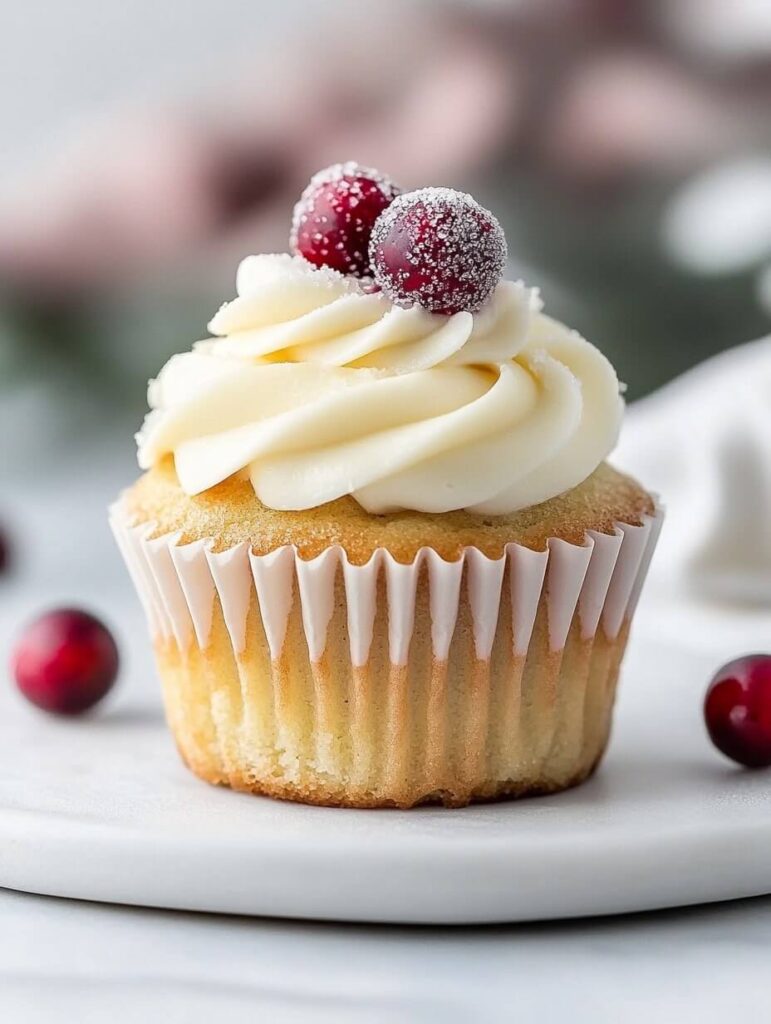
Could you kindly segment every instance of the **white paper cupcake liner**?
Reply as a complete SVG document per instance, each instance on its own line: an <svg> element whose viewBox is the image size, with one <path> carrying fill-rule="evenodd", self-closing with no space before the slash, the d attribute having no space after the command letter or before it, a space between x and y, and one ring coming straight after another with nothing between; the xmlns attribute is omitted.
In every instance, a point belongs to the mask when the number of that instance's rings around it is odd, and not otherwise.
<svg viewBox="0 0 771 1024"><path fill-rule="evenodd" d="M312 560L304 561L290 545L264 555L254 555L246 542L223 552L214 552L212 540L180 545L178 532L154 538L154 523L132 524L119 500L110 510L110 523L146 613L151 633L159 639L174 639L182 651L193 642L205 649L209 640L216 596L236 655L244 650L247 640L247 616L255 596L273 661L280 657L296 589L311 663L321 660L334 607L336 574L341 566L345 590L351 662L362 667L368 660L376 612L378 576L385 572L390 660L395 665L406 664L412 638L418 577L424 564L428 570L433 655L439 662L447 658L457 619L464 569L478 660L489 658L496 633L504 578L510 587L514 655L527 652L539 603L545 593L548 611L549 646L554 651L562 650L575 615L579 617L581 638L591 639L600 626L609 639L614 639L635 608L662 524L663 512L659 507L638 526L617 522L611 535L589 531L581 546L552 538L543 552L516 544L508 544L501 558L493 560L471 546L455 562L447 562L431 549L422 548L410 564L400 564L386 549L378 549L364 566L351 565L343 549L334 545Z"/></svg>

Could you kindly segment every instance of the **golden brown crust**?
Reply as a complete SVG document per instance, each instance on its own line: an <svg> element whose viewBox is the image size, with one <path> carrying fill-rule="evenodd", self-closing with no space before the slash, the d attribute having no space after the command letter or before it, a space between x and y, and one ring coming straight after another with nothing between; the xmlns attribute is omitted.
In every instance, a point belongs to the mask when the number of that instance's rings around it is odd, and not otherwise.
<svg viewBox="0 0 771 1024"><path fill-rule="evenodd" d="M193 498L186 495L179 486L171 456L161 463L142 476L124 495L128 514L137 522L154 522L158 535L181 532L180 543L214 538L216 551L247 541L256 554L264 554L290 543L296 546L302 558L311 559L333 544L340 544L354 564L364 564L378 547L386 547L399 562L411 563L420 547L431 547L447 560L457 559L465 547L475 546L489 557L500 557L507 543L517 543L541 551L550 537L581 544L588 530L609 533L616 521L635 525L655 508L652 498L637 482L603 463L586 481L566 493L541 504L503 516L487 517L461 511L438 514L403 512L382 516L369 514L352 498L346 497L314 509L294 512L270 510L259 501L248 481L234 477Z"/></svg>
<svg viewBox="0 0 771 1024"><path fill-rule="evenodd" d="M525 783L514 780L487 783L472 792L460 796L444 789L414 801L368 797L361 797L357 795L341 796L339 792L316 787L305 788L270 780L256 781L248 776L231 776L227 781L209 773L205 766L190 764L182 753L182 758L193 773L211 784L254 795L317 806L366 810L381 809L398 809L407 810L417 806L440 805L449 808L459 808L474 803L489 803L549 795L575 787L590 778L600 764L602 754L591 764L582 768L566 781L555 782L549 779Z"/></svg>

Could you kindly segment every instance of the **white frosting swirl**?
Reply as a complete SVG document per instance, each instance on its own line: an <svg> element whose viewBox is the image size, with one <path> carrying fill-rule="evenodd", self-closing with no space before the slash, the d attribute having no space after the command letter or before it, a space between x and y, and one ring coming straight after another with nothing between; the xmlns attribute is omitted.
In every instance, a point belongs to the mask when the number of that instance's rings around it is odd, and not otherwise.
<svg viewBox="0 0 771 1024"><path fill-rule="evenodd" d="M349 494L374 514L406 509L438 513L462 508L492 516L536 504L571 488L589 476L615 445L623 408L616 372L601 353L577 334L542 314L537 294L520 283L502 282L479 314L432 315L419 307L401 309L357 281L286 255L249 256L238 268L236 299L222 307L208 326L218 338L198 343L190 353L172 357L148 391L151 411L138 437L140 466L147 469L172 452L181 486L189 495L200 493L236 473L246 472L263 504L281 510L308 509Z"/></svg>

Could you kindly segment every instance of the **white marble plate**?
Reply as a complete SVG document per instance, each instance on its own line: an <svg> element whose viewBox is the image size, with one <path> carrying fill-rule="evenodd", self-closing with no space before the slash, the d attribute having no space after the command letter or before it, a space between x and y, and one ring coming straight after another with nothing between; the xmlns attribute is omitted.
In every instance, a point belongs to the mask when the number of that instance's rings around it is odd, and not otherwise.
<svg viewBox="0 0 771 1024"><path fill-rule="evenodd" d="M7 686L0 702L0 885L38 893L162 907L247 914L366 921L430 923L498 922L613 913L721 900L771 892L771 773L742 771L723 760L708 744L701 721L700 697L708 676L722 658L740 652L741 630L720 629L724 616L702 617L703 631L646 603L627 663L612 749L599 774L583 787L558 796L457 810L353 811L301 807L211 788L192 777L179 762L162 721L143 646L134 657L121 698L96 717L75 722L50 719L23 704ZM685 646L682 634L697 638Z"/></svg>

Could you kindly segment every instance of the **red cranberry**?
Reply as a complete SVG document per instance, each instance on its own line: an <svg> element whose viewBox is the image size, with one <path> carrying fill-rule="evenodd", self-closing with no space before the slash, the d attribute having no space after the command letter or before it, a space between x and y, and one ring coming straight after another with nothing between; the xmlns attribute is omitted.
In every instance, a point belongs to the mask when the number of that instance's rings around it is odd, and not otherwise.
<svg viewBox="0 0 771 1024"><path fill-rule="evenodd" d="M99 620L85 612L72 609L59 609L43 615L27 626L16 645L12 660L12 667L19 689L32 703L45 710L62 714L77 714L95 705L112 687L118 671L118 651L111 634Z"/></svg>
<svg viewBox="0 0 771 1024"><path fill-rule="evenodd" d="M501 277L507 259L507 248L502 228L494 216L468 195L446 188L427 188L399 196L378 220L373 231L370 246L370 258L375 278L386 295L397 304L417 303L434 313L451 314L465 310L473 312L479 309L490 295Z"/></svg>
<svg viewBox="0 0 771 1024"><path fill-rule="evenodd" d="M369 244L372 229L378 217L401 191L388 178L376 171L351 162L330 167L314 175L294 209L290 241L291 250L316 266L328 266L342 273L363 277L370 275Z"/></svg>
<svg viewBox="0 0 771 1024"><path fill-rule="evenodd" d="M715 746L728 757L739 763L752 768L771 766L771 655L757 655L744 656L723 666L714 677L706 695L704 711L708 732Z"/></svg>
<svg viewBox="0 0 771 1024"><path fill-rule="evenodd" d="M1 574L10 568L10 550L7 538L4 533L0 530L0 574Z"/></svg>

